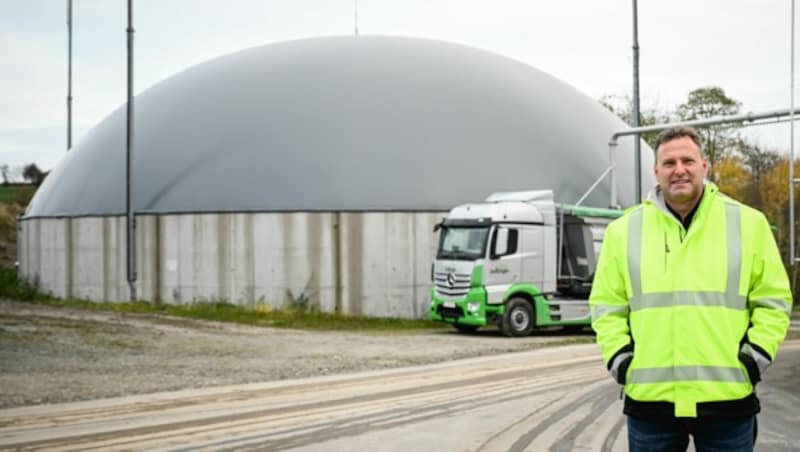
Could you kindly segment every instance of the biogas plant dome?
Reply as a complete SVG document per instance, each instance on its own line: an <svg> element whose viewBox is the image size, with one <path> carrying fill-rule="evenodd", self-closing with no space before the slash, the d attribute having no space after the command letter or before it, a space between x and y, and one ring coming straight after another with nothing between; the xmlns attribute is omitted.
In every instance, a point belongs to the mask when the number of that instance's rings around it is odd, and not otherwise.
<svg viewBox="0 0 800 452"><path fill-rule="evenodd" d="M413 38L353 36L299 40L248 49L200 64L161 82L136 97L133 163L134 210L143 213L286 211L442 211L462 203L484 200L491 192L551 188L557 201L575 203L609 166L608 138L626 125L591 98L547 74L512 59L461 45ZM90 131L61 161L38 191L29 208L28 217L115 215L125 212L125 161L126 113L123 105ZM634 202L632 140L622 138L616 151L619 201L624 207ZM603 181L584 203L606 207L609 202L608 181ZM653 165L650 149L642 151L644 169ZM646 170L643 184L646 189L652 180Z"/></svg>

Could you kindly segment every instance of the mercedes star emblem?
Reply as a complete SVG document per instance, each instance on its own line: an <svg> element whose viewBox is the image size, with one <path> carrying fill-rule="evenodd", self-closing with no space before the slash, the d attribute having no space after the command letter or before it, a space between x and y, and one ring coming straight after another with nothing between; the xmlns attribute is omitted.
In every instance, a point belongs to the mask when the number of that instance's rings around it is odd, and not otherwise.
<svg viewBox="0 0 800 452"><path fill-rule="evenodd" d="M448 286L449 288L453 288L455 286L456 282L456 278L454 273L449 273L447 276L447 280Z"/></svg>

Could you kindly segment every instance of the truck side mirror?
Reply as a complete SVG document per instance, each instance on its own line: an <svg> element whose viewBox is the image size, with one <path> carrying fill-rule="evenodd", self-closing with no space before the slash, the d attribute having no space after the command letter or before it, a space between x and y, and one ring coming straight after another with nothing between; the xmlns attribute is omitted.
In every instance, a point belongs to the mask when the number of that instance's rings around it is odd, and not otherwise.
<svg viewBox="0 0 800 452"><path fill-rule="evenodd" d="M496 258L503 255L507 253L508 237L510 231L506 228L498 227L495 231L494 248L492 254L492 258Z"/></svg>

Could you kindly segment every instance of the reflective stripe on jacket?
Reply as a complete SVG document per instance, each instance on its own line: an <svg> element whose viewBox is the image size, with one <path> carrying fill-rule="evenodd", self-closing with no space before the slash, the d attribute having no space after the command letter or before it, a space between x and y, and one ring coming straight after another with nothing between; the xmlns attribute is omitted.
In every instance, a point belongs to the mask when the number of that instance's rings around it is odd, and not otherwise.
<svg viewBox="0 0 800 452"><path fill-rule="evenodd" d="M617 380L625 383L625 393L636 401L673 403L675 417L697 417L697 404L738 400L750 397L761 373L773 360L788 329L791 299L788 279L767 220L760 212L722 195L714 184L707 182L703 196L688 230L668 211L661 197L654 192L643 205L632 208L607 228L590 299L593 327L605 362Z"/></svg>

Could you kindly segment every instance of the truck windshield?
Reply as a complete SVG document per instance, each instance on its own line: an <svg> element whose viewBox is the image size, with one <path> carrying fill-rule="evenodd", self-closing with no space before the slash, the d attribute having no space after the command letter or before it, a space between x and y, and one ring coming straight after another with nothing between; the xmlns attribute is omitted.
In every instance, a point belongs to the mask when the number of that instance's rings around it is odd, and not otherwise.
<svg viewBox="0 0 800 452"><path fill-rule="evenodd" d="M437 259L472 260L478 259L485 256L485 250L489 229L488 227L451 227L442 227L440 238L439 247L437 254Z"/></svg>

